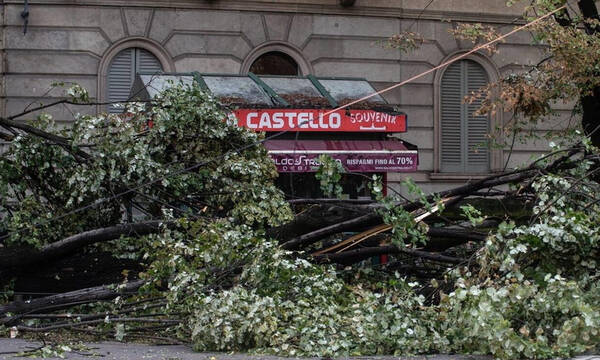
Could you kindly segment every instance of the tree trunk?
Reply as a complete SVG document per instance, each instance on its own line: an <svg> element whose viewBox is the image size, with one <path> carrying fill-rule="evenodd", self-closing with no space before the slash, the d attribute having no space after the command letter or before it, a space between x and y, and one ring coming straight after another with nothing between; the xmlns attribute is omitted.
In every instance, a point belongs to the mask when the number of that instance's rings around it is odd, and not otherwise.
<svg viewBox="0 0 600 360"><path fill-rule="evenodd" d="M596 87L590 95L582 96L581 102L583 113L582 120L582 124L585 134L589 136L594 146L600 147L600 87ZM594 0L579 0L578 5L585 19L600 20L597 8L595 4ZM588 34L593 35L598 33L598 29L597 27L586 24L586 29ZM596 74L597 77L600 74Z"/></svg>
<svg viewBox="0 0 600 360"><path fill-rule="evenodd" d="M144 280L136 280L127 283L123 286L116 284L83 289L66 293L35 299L27 302L17 301L0 306L0 315L4 315L7 313L21 314L50 309L55 310L66 308L71 306L75 303L87 303L102 300L112 299L121 295L134 293L147 282Z"/></svg>
<svg viewBox="0 0 600 360"><path fill-rule="evenodd" d="M15 268L21 268L31 264L43 262L57 258L71 253L88 245L96 243L114 240L124 236L141 236L158 232L162 223L166 226L174 226L175 222L155 221L149 221L140 223L118 225L105 228L92 230L77 234L56 242L46 245L40 249L22 248L13 249L11 248L6 248L0 251L0 269Z"/></svg>
<svg viewBox="0 0 600 360"><path fill-rule="evenodd" d="M402 248L391 245L387 246L384 246L361 248L340 253L318 255L314 257L318 262L326 263L331 262L347 265L353 264L374 256L388 254L402 254L434 261L456 265L466 261L463 259L457 258L434 253L406 248Z"/></svg>
<svg viewBox="0 0 600 360"><path fill-rule="evenodd" d="M363 215L370 212L370 210L347 204L332 205L327 204L325 205L317 205L311 206L299 214L290 222L281 226L267 230L267 236L278 240L281 242L285 242L304 234L326 227L330 225L342 222L348 219Z"/></svg>

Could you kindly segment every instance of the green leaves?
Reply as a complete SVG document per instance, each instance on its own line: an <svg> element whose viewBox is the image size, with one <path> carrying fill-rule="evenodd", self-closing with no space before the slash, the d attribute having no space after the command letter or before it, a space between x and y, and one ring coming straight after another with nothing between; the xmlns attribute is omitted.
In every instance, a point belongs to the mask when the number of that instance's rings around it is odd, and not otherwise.
<svg viewBox="0 0 600 360"><path fill-rule="evenodd" d="M335 160L327 155L319 155L318 161L320 164L319 168L315 175L316 179L320 181L320 187L323 193L327 197L341 198L343 191L343 189L340 183L341 178L345 170L340 162Z"/></svg>
<svg viewBox="0 0 600 360"><path fill-rule="evenodd" d="M228 123L216 100L196 85L188 86L175 84L150 103L127 103L123 114L76 115L72 127L61 129L55 126L49 117L40 115L37 126L70 139L72 149L84 149L91 157L83 162L67 149L49 144L41 138L24 135L17 136L0 161L0 212L7 215L0 220L0 229L10 233L9 245L27 244L41 246L82 231L116 224L127 218L126 209L134 205L141 209L139 218L162 218L162 208L168 208L178 216L201 213L206 217L227 218L234 222L256 226L275 225L291 218L291 212L281 192L273 184L277 172L265 149L258 143L262 135ZM72 85L67 92L74 102L87 102L87 92L78 85ZM73 214L48 223L49 219L73 212ZM123 196L114 196L129 189L136 189Z"/></svg>

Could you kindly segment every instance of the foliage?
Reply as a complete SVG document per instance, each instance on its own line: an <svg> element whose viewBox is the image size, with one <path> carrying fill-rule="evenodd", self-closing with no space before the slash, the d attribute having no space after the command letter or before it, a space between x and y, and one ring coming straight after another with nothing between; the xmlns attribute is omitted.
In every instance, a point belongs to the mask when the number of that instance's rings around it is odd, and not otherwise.
<svg viewBox="0 0 600 360"><path fill-rule="evenodd" d="M427 225L422 222L415 222L415 218L414 214L397 205L401 199L394 195L384 196L382 183L380 177L373 175L373 181L370 185L371 190L376 200L382 205L377 211L385 223L392 226L391 232L392 236L391 241L393 245L403 247L409 245L416 246L421 245L425 245L427 241ZM443 211L443 204L439 198L429 199L427 197L420 187L417 186L411 178L408 178L402 183L406 188L409 195L416 197L416 201L421 203L426 211L431 211L436 204Z"/></svg>
<svg viewBox="0 0 600 360"><path fill-rule="evenodd" d="M177 226L135 241L127 237L115 249L139 250L147 267L139 276L149 281L142 294L166 296L167 302L164 312L186 320L175 328L180 337L190 339L198 351L250 351L283 355L335 356L346 355L449 353L491 354L502 359L565 357L600 348L600 274L597 261L600 256L600 206L596 164L574 158L569 167L541 172L526 187L535 193L535 214L529 224L519 225L507 220L494 231L470 262L430 282L376 269L344 268L313 264L301 253L286 252L265 235L265 228L289 220L291 213L280 192L271 183L277 172L261 146L252 146L262 140L262 136L227 123L215 100L197 87L175 86L149 104L128 104L125 115L78 116L72 129L59 130L43 114L35 125L69 138L70 147L58 146L30 136L17 136L0 163L2 230L10 234L4 243L40 246L88 229L120 223L134 204L153 218L177 220ZM551 113L552 102L573 100L597 85L598 39L587 35L581 27L563 28L549 22L536 27L538 41L544 41L552 58L521 74L513 75L483 90L485 112L512 110L532 123ZM371 188L381 208L380 215L392 228L393 245L417 247L425 244L426 227L415 223L414 215L398 205L399 198L384 196L380 179L375 178ZM323 159L319 176L329 196L340 196L336 183L341 169L330 159ZM425 212L442 205L441 199L429 197L410 180L404 184ZM485 27L463 27L466 39L480 41ZM466 218L475 225L483 219L476 208L463 208ZM397 38L400 48L415 47L418 41L414 36ZM101 325L116 329L114 336L122 339L130 329L117 323ZM560 1L536 0L539 9L550 10ZM69 92L77 101L85 101L87 95L78 87ZM558 148L553 155L538 162L551 161L563 154ZM582 138L587 153L599 153ZM113 196L133 187L137 190L119 198ZM432 297L424 297L424 289L435 291ZM92 155L82 160L80 150ZM77 210L94 203L98 206ZM589 56L578 56L583 49Z"/></svg>
<svg viewBox="0 0 600 360"><path fill-rule="evenodd" d="M500 37L500 36L495 27L478 23L459 23L457 27L450 30L450 32L456 39L469 41L474 44L483 43L487 43ZM491 55L498 52L497 42L482 49L487 51Z"/></svg>
<svg viewBox="0 0 600 360"><path fill-rule="evenodd" d="M0 229L9 234L5 244L25 244L40 246L83 231L120 223L128 215L125 209L138 208L145 218L161 218L163 207L182 215L228 218L235 222L257 226L272 225L290 218L290 210L283 202L283 195L271 182L278 175L263 146L252 146L262 140L261 135L225 122L226 116L214 98L195 86L174 86L150 103L129 103L124 114L77 115L72 128L60 129L54 125L49 115L40 115L35 125L49 132L63 136L71 142L67 148L52 144L41 138L18 134L0 161L0 212L7 215L0 220ZM86 101L88 95L77 84L67 90L75 102ZM77 150L85 151L90 158L82 159Z"/></svg>
<svg viewBox="0 0 600 360"><path fill-rule="evenodd" d="M502 359L565 357L595 349L600 340L600 290L596 260L599 254L600 210L595 199L599 185L590 179L591 163L574 159L575 168L565 172L540 176L532 185L539 197L535 209L537 215L530 224L519 226L507 221L491 236L477 255L475 268L460 268L449 274L447 280L454 284L450 289L437 288L441 302L430 304L419 290L424 284L384 272L316 265L283 250L247 225L237 226L227 222L183 222L179 230L167 230L154 237L146 256L153 261L147 276L151 279L168 278L169 310L189 315L180 329L182 334L190 333L195 349L203 351L248 351L295 356L327 356L381 354L413 354L443 352L490 354ZM474 223L481 220L477 209L467 208L465 213ZM372 187L375 194L381 191L381 184L376 182Z"/></svg>
<svg viewBox="0 0 600 360"><path fill-rule="evenodd" d="M168 285L171 312L190 314L180 330L191 334L195 349L203 351L248 351L285 355L327 356L448 352L490 354L502 359L566 357L592 349L600 342L600 292L596 260L600 250L597 235L600 231L598 203L581 203L581 197L599 193L598 184L588 179L590 164L580 160L577 167L562 175L552 174L541 176L533 185L540 195L536 207L537 216L531 224L518 227L512 223L504 223L477 254L478 272L462 267L447 276L455 285L448 291L438 288L441 301L430 305L418 290L426 284L378 271L368 273L355 268L342 270L329 266L316 265L283 250L250 227L223 222L207 224L200 219L195 223L182 223L181 229L155 236L147 256L155 259L148 278L163 278L170 273ZM478 211L467 209L469 216L478 222Z"/></svg>
<svg viewBox="0 0 600 360"><path fill-rule="evenodd" d="M425 297L414 295L412 288L403 279L391 278L384 284L373 284L346 277L333 267L316 265L285 251L247 227L235 227L226 222L207 227L192 225L192 232L174 234L169 231L156 238L148 254L155 254L157 261L151 267L155 272L168 267L166 273L172 272L177 274L168 282L170 307L173 312L189 314L189 321L184 325L191 333L195 348L204 351L241 351L250 350L263 353L330 356L344 354L390 353L400 351L398 340L393 334L403 334L403 352L420 352L423 347L420 337L427 332L427 323L419 323L409 314L418 313Z"/></svg>
<svg viewBox="0 0 600 360"><path fill-rule="evenodd" d="M536 216L530 224L517 227L514 223L503 223L495 235L489 237L478 258L480 269L479 274L460 274L456 280L457 290L445 297L440 306L445 317L457 313L453 327L447 330L452 342L468 351L489 352L501 358L543 358L557 356L563 357L595 348L600 341L600 292L598 286L599 272L596 261L600 254L598 204L594 199L600 190L598 183L590 179L590 163L581 160L578 166L562 176L551 174L542 176L532 185L539 195L535 210Z"/></svg>
<svg viewBox="0 0 600 360"><path fill-rule="evenodd" d="M320 186L323 193L326 197L330 197L341 198L343 192L343 188L340 183L341 178L345 170L340 162L335 160L327 155L319 155L318 161L320 165L315 175L316 179L319 180Z"/></svg>
<svg viewBox="0 0 600 360"><path fill-rule="evenodd" d="M417 49L424 43L425 39L419 34L415 32L405 31L400 33L392 35L391 37L384 41L380 43L384 48L389 48L398 50L403 53L408 53Z"/></svg>
<svg viewBox="0 0 600 360"><path fill-rule="evenodd" d="M492 83L470 98L469 102L483 97L483 106L479 111L483 113L495 113L501 111L510 111L530 125L536 125L546 117L554 115L553 105L559 103L570 103L592 93L593 89L600 85L598 76L600 57L600 38L591 31L598 28L600 22L577 15L570 19L570 26L561 25L553 18L549 18L530 27L534 41L542 45L544 53L539 62L526 71L509 74L496 83ZM534 20L538 14L553 11L566 2L559 0L536 0L527 8L531 15L527 20ZM514 122L511 127L523 126L518 122ZM494 36L494 31L485 31L485 33ZM564 13L558 13L557 17L563 17Z"/></svg>

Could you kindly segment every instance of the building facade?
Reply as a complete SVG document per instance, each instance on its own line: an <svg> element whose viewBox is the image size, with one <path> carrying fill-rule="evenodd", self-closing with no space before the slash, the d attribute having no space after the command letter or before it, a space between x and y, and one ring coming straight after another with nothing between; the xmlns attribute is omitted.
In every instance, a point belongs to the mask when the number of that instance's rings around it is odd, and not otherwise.
<svg viewBox="0 0 600 360"><path fill-rule="evenodd" d="M518 23L523 8L505 6L504 1L470 0L362 0L351 1L331 0L191 0L157 1L148 0L110 1L82 0L70 1L48 0L18 1L2 1L0 100L2 117L19 112L32 102L47 102L61 95L59 90L47 92L53 82L75 82L87 88L98 101L112 101L128 94L135 72L143 71L187 72L245 74L250 70L277 67L303 75L365 78L379 90L432 68L472 48L472 43L455 39L449 32L461 22L482 22L499 27L501 32L508 32ZM512 120L509 115L500 113L485 117L471 115L476 105L463 104L462 97L483 85L511 73L525 70L543 58L543 47L531 45L531 34L521 31L500 44L496 54L481 52L384 94L384 99L408 115L408 130L399 137L418 146L419 151L418 172L388 174L388 183L393 186L409 175L427 191L435 191L525 163L534 155L548 149L544 141L515 142L511 152L486 145L489 133L502 142L504 123ZM382 46L382 42L394 34L407 30L419 33L426 40L417 51L405 53ZM571 105L557 105L558 116L540 124L535 130L539 133L559 128L571 115ZM74 112L111 111L104 107L71 108L63 107L50 110L57 121L68 121Z"/></svg>

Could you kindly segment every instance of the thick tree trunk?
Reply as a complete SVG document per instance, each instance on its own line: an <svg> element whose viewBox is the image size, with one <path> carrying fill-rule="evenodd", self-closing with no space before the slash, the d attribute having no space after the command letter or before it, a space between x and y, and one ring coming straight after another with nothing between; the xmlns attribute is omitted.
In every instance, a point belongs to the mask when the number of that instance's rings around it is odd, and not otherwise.
<svg viewBox="0 0 600 360"><path fill-rule="evenodd" d="M582 121L582 127L584 130L585 134L589 136L594 146L600 147L600 88L595 88L592 93L581 97L581 103L583 112ZM582 14L585 19L600 20L597 8L594 0L579 0L578 5ZM558 23L562 26L567 27L572 27L571 18L567 16L563 16L557 19ZM586 24L586 32L591 35L598 33L599 29L597 27Z"/></svg>
<svg viewBox="0 0 600 360"><path fill-rule="evenodd" d="M134 293L147 282L144 280L135 280L122 285L116 284L89 288L31 300L27 302L19 301L12 302L0 307L0 315L4 315L7 313L20 314L52 309L56 310L73 306L74 303L87 303L102 300L109 300L121 295Z"/></svg>
<svg viewBox="0 0 600 360"><path fill-rule="evenodd" d="M17 268L22 268L31 264L48 261L71 253L88 245L96 243L114 240L124 236L141 236L160 231L161 224L165 224L165 226L174 226L175 222L153 221L130 224L125 224L99 229L87 231L44 246L40 249L22 248L13 249L11 248L5 248L0 251L0 269Z"/></svg>
<svg viewBox="0 0 600 360"><path fill-rule="evenodd" d="M363 215L371 210L348 204L340 204L336 205L328 204L316 205L311 206L299 214L290 222L278 227L267 230L267 236L278 240L281 242L285 242L299 236L328 226L332 224L336 224L344 221L348 219Z"/></svg>

